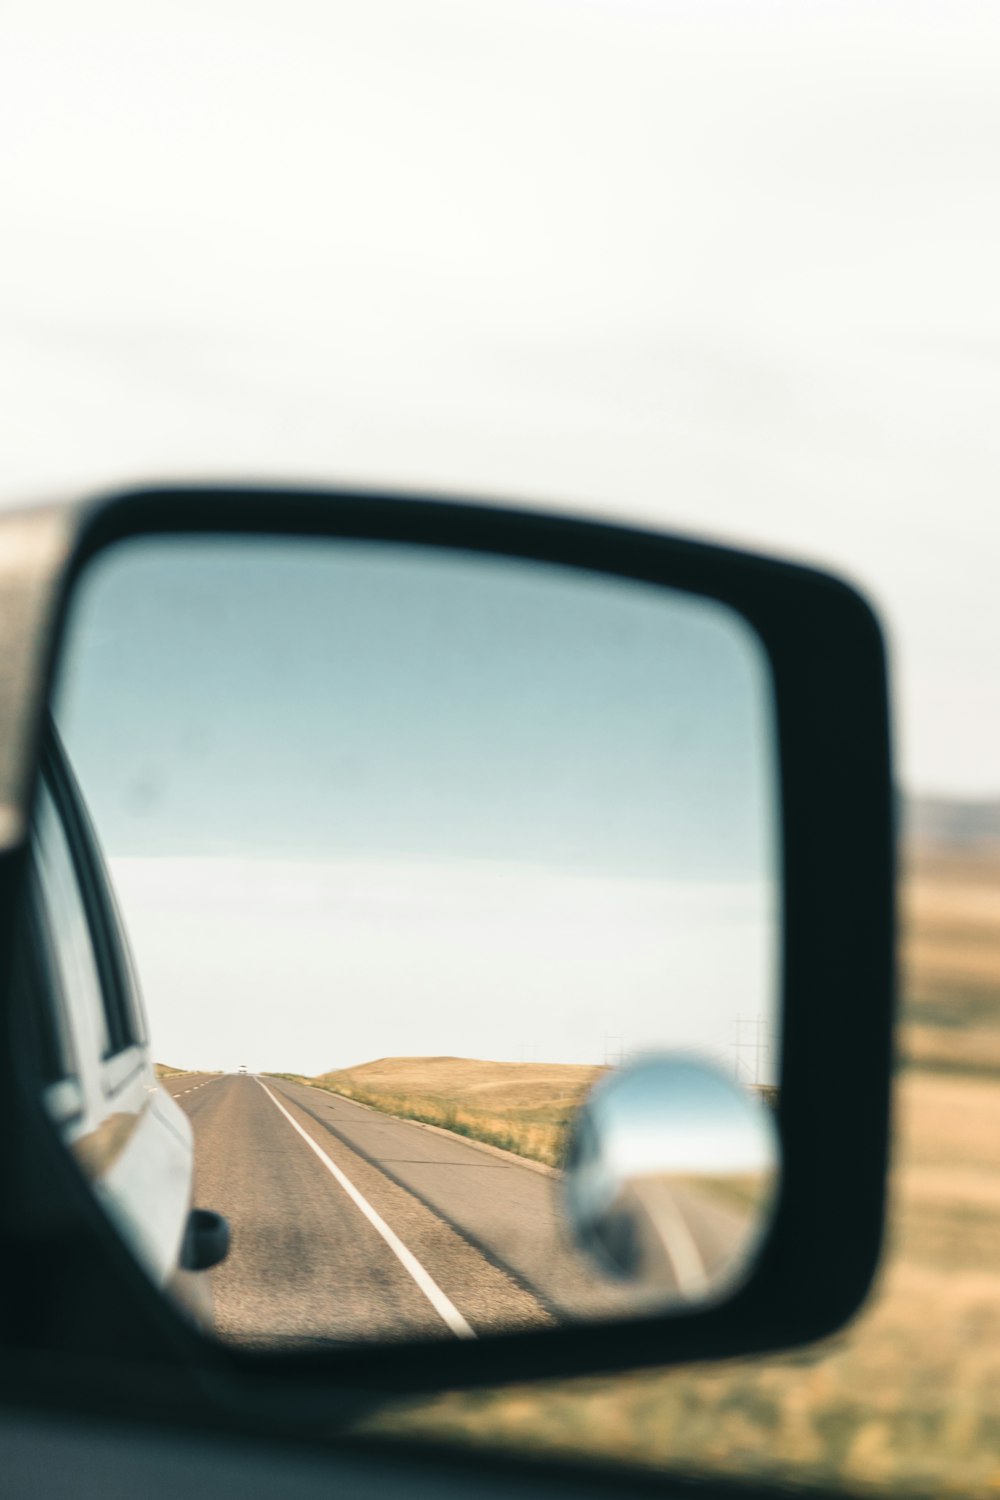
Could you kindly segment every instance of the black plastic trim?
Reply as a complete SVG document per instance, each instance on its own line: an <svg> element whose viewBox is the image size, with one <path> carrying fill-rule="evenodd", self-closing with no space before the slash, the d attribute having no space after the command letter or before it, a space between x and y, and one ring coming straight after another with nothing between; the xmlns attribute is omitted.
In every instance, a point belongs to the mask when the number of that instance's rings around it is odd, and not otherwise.
<svg viewBox="0 0 1000 1500"><path fill-rule="evenodd" d="M131 536L164 533L260 533L401 542L532 559L685 590L724 602L744 616L763 641L773 672L782 784L784 901L782 1078L779 1118L784 1150L783 1186L772 1229L752 1276L729 1301L705 1310L624 1323L508 1335L481 1341L259 1354L223 1349L190 1330L149 1290L143 1324L164 1334L163 1355L200 1365L215 1394L246 1412L251 1389L262 1420L328 1420L339 1396L350 1407L364 1393L413 1392L746 1354L802 1344L838 1329L861 1304L879 1258L888 1136L894 972L894 862L886 667L881 631L870 607L849 586L821 572L675 537L559 516L411 496L259 488L192 487L129 493L94 504L86 513L63 587L51 667L74 582L96 553ZM13 858L7 864L15 892L19 878Z"/></svg>

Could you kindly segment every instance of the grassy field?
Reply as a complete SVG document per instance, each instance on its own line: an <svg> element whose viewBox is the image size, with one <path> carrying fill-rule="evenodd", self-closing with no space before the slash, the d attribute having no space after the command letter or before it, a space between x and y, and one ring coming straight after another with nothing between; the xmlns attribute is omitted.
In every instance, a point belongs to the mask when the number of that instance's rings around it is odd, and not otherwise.
<svg viewBox="0 0 1000 1500"><path fill-rule="evenodd" d="M1000 849L984 849L976 855L949 851L917 850L907 861L901 906L903 930L903 982L906 1022L900 1044L904 1060L922 1067L992 1076L1000 1072Z"/></svg>
<svg viewBox="0 0 1000 1500"><path fill-rule="evenodd" d="M334 1092L396 1116L438 1126L555 1167L562 1162L568 1128L584 1095L604 1069L597 1066L499 1062L451 1057L386 1058L309 1078L298 1075L280 1075ZM775 1103L777 1089L763 1086L759 1092L768 1103Z"/></svg>
<svg viewBox="0 0 1000 1500"><path fill-rule="evenodd" d="M692 1174L670 1173L670 1183L689 1190L697 1196L710 1199L720 1204L743 1213L747 1209L755 1210L758 1215L770 1207L776 1185L776 1175L770 1172L733 1174L720 1172L713 1174L704 1173Z"/></svg>
<svg viewBox="0 0 1000 1500"><path fill-rule="evenodd" d="M436 1125L552 1166L559 1164L567 1126L580 1099L601 1071L595 1067L494 1062L447 1057L383 1058L355 1068L335 1071L305 1081L400 1117Z"/></svg>
<svg viewBox="0 0 1000 1500"><path fill-rule="evenodd" d="M906 866L902 909L904 990L889 1249L877 1291L850 1329L820 1347L769 1359L457 1395L398 1405L367 1424L366 1432L583 1456L698 1473L847 1487L863 1494L1000 1496L1000 932L1000 849L916 851Z"/></svg>

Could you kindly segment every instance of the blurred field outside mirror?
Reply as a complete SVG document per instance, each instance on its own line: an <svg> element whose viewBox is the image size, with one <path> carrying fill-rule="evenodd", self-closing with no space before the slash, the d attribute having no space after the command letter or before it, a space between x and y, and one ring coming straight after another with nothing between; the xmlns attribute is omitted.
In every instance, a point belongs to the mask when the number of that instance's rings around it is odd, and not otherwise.
<svg viewBox="0 0 1000 1500"><path fill-rule="evenodd" d="M774 1086L780 1027L777 957L781 943L776 750L768 660L755 634L729 607L677 591L531 561L388 543L190 536L131 540L100 554L83 576L71 609L53 713L56 732L103 851L146 1009L134 1042L156 1073L149 1102L193 1141L193 1202L229 1220L230 1252L207 1276L217 1335L249 1344L481 1336L497 1331L620 1316L679 1289L623 1262L616 1274L581 1248L580 1160L587 1133L656 1226L662 1217L639 1180L678 1167L680 1101L738 1099L758 1132L761 1206L768 1200L767 1130L735 1085ZM632 1159L649 1053L710 1058L701 1093L674 1068L673 1111L641 1127L667 1156ZM123 1221L163 1203L153 1158L121 1173ZM703 1279L681 1276L684 1299L710 1296L731 1262L720 1254ZM739 1222L745 1209L714 1191L713 1204ZM61 1104L51 1110L69 1140L75 1127ZM51 1100L71 1097L57 1078Z"/></svg>
<svg viewBox="0 0 1000 1500"><path fill-rule="evenodd" d="M779 1144L767 1096L744 1087L713 1064L680 1054L643 1058L602 1077L582 1105L571 1128L564 1169L564 1188L568 1217L579 1245L606 1274L646 1290L652 1303L708 1302L745 1275L770 1219L778 1180Z"/></svg>

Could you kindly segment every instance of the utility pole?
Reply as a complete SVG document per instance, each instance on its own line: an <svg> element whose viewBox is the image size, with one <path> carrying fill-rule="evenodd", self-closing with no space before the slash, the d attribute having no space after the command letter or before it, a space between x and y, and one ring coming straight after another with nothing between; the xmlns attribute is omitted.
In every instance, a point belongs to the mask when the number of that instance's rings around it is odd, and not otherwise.
<svg viewBox="0 0 1000 1500"><path fill-rule="evenodd" d="M609 1067L620 1066L624 1059L624 1037L620 1034L616 1035L605 1033L603 1040L604 1046L604 1066Z"/></svg>
<svg viewBox="0 0 1000 1500"><path fill-rule="evenodd" d="M763 1018L759 1013L754 1017L747 1018L738 1016L735 1021L736 1037L733 1045L735 1077L739 1080L757 1086L761 1083L762 1062L767 1050L766 1038L763 1029ZM752 1027L753 1031L748 1041L745 1037L746 1027ZM749 1052L751 1056L749 1063L744 1057L744 1052Z"/></svg>

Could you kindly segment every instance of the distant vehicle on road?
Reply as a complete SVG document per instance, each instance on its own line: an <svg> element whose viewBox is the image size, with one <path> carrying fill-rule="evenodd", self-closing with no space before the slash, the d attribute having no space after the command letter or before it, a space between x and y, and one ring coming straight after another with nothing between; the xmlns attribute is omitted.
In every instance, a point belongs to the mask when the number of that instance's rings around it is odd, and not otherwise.
<svg viewBox="0 0 1000 1500"><path fill-rule="evenodd" d="M239 1070L238 1070L240 1074L247 1074L247 1069L245 1065L240 1065Z"/></svg>

